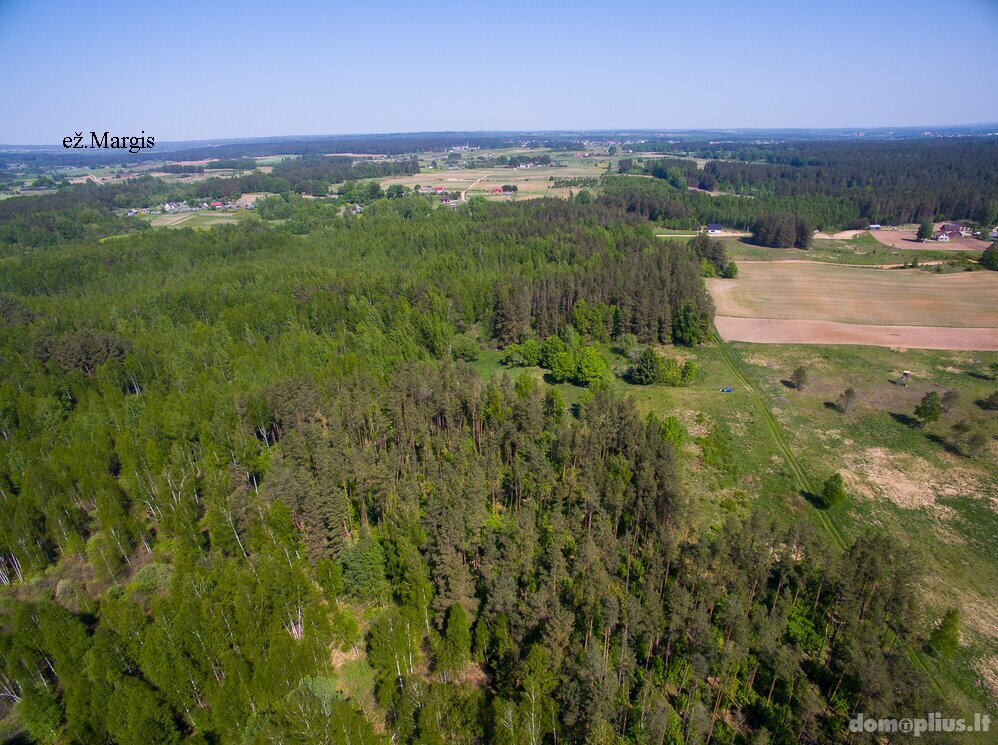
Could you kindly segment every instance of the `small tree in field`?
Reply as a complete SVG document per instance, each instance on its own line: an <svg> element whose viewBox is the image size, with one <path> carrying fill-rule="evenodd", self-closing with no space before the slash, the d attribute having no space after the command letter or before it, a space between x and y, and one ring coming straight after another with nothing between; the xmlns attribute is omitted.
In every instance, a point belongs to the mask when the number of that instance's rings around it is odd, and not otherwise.
<svg viewBox="0 0 998 745"><path fill-rule="evenodd" d="M920 225L916 237L918 241L925 241L932 238L934 231L934 227L931 220L925 220Z"/></svg>
<svg viewBox="0 0 998 745"><path fill-rule="evenodd" d="M575 382L581 385L590 386L608 378L610 374L610 368L594 346L588 346L583 349L578 362Z"/></svg>
<svg viewBox="0 0 998 745"><path fill-rule="evenodd" d="M856 392L852 387L848 387L840 396L836 405L837 409L842 413L848 413L856 398Z"/></svg>
<svg viewBox="0 0 998 745"><path fill-rule="evenodd" d="M695 361L691 359L685 362L682 368L681 376L681 380L684 385L692 384L696 379L698 375L698 369Z"/></svg>
<svg viewBox="0 0 998 745"><path fill-rule="evenodd" d="M959 649L960 635L959 637L960 615L958 609L952 608L947 610L939 624L930 636L929 643L930 648L939 655L947 658L952 656Z"/></svg>
<svg viewBox="0 0 998 745"><path fill-rule="evenodd" d="M940 402L943 412L948 413L952 407L960 398L958 391L954 390L948 390L943 393Z"/></svg>
<svg viewBox="0 0 998 745"><path fill-rule="evenodd" d="M802 390L808 381L808 377L807 370L802 366L798 366L791 375L790 380L793 387L798 390Z"/></svg>
<svg viewBox="0 0 998 745"><path fill-rule="evenodd" d="M572 379L575 373L576 364L571 354L567 351L562 351L555 354L551 359L550 364L551 374L555 382L566 382Z"/></svg>
<svg viewBox="0 0 998 745"><path fill-rule="evenodd" d="M984 429L979 423L961 419L952 425L950 442L959 452L968 457L975 457L981 454L987 447L989 438Z"/></svg>
<svg viewBox="0 0 998 745"><path fill-rule="evenodd" d="M943 412L940 396L936 391L929 391L921 400L914 410L914 415L920 422L923 427L927 424L931 423L939 419Z"/></svg>
<svg viewBox="0 0 998 745"><path fill-rule="evenodd" d="M634 364L628 372L628 377L632 383L640 385L647 385L652 384L658 381L662 374L663 362L661 358L652 347L646 346L641 352Z"/></svg>
<svg viewBox="0 0 998 745"><path fill-rule="evenodd" d="M826 480L823 486L821 496L821 505L826 509L831 508L841 503L846 497L845 487L843 478L840 473L835 473Z"/></svg>

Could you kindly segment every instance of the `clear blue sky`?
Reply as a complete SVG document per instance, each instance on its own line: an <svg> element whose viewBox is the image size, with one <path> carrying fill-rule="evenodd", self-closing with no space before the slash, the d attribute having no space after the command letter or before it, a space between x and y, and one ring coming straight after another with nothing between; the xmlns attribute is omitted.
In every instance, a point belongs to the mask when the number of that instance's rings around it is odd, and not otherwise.
<svg viewBox="0 0 998 745"><path fill-rule="evenodd" d="M672 0L603 2L535 0L375 2L244 1L219 3L55 2L51 0L0 0L0 143L56 144L74 131L107 130L123 135L153 134L158 140L438 130L897 126L998 122L998 0Z"/></svg>

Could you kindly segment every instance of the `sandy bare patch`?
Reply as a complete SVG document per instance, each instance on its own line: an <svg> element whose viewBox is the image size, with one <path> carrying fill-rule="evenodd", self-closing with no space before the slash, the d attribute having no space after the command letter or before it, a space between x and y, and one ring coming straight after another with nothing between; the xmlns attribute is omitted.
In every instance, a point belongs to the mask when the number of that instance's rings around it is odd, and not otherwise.
<svg viewBox="0 0 998 745"><path fill-rule="evenodd" d="M992 656L976 661L974 665L975 669L979 674L992 699L998 699L998 656Z"/></svg>
<svg viewBox="0 0 998 745"><path fill-rule="evenodd" d="M757 355L748 355L744 357L745 362L759 367L763 367L769 369L775 369L779 367L777 363L770 359Z"/></svg>
<svg viewBox="0 0 998 745"><path fill-rule="evenodd" d="M709 434L713 426L713 421L706 413L689 410L677 410L671 413L677 417L684 426L691 437L696 438L704 437Z"/></svg>
<svg viewBox="0 0 998 745"><path fill-rule="evenodd" d="M876 346L894 348L998 351L998 328L961 328L848 324L828 321L743 318L716 315L715 324L722 338L727 341L781 344L830 344Z"/></svg>
<svg viewBox="0 0 998 745"><path fill-rule="evenodd" d="M936 503L937 497L963 496L977 498L981 496L980 483L976 474L969 469L958 467L949 468L944 471L933 466L922 458L876 446L847 456L842 460L848 469L846 477L859 493L872 498L885 498L903 509L917 509L932 508L940 517L948 518L953 515L952 509Z"/></svg>
<svg viewBox="0 0 998 745"><path fill-rule="evenodd" d="M956 586L937 575L924 577L922 585L928 605L936 610L940 617L946 608L959 605L966 632L982 637L992 642L998 639L998 607L991 596L984 596L973 590ZM998 671L994 667L997 658L991 658L990 663L993 682L998 682ZM972 642L963 633L962 643Z"/></svg>
<svg viewBox="0 0 998 745"><path fill-rule="evenodd" d="M845 230L832 234L821 232L815 233L815 238L835 240L848 240L859 234L866 232L865 230Z"/></svg>
<svg viewBox="0 0 998 745"><path fill-rule="evenodd" d="M737 437L742 437L746 435L749 422L751 418L747 412L741 411L736 411L727 418L727 424L731 434Z"/></svg>
<svg viewBox="0 0 998 745"><path fill-rule="evenodd" d="M338 647L334 646L330 652L330 663L333 669L335 669L347 663L360 659L361 655L357 646L354 646L345 652Z"/></svg>

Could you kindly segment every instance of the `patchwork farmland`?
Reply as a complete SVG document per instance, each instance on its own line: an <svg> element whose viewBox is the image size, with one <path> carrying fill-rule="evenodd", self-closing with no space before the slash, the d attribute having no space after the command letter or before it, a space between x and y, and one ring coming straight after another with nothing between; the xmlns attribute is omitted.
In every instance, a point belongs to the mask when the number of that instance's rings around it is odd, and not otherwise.
<svg viewBox="0 0 998 745"><path fill-rule="evenodd" d="M706 280L717 309L716 326L723 339L769 343L848 344L936 349L998 350L998 276L990 272L967 272L944 275L913 270L893 270L840 266L810 262L742 262L737 280L713 279Z"/></svg>

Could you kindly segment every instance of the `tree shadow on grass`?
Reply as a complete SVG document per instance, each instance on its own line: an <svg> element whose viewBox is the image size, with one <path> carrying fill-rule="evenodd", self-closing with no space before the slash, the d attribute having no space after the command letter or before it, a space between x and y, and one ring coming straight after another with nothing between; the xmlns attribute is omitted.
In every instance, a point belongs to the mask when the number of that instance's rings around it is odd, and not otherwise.
<svg viewBox="0 0 998 745"><path fill-rule="evenodd" d="M823 499L821 495L812 492L808 490L801 490L800 493L801 497L805 499L810 505L819 510L825 510Z"/></svg>
<svg viewBox="0 0 998 745"><path fill-rule="evenodd" d="M945 438L939 435L930 433L926 435L928 440L941 447L949 453L959 456L964 455L961 451Z"/></svg>
<svg viewBox="0 0 998 745"><path fill-rule="evenodd" d="M780 379L780 383L785 387L792 390L797 390L795 384L791 381L787 379Z"/></svg>
<svg viewBox="0 0 998 745"><path fill-rule="evenodd" d="M830 401L826 401L822 403L826 409L834 410L840 413L844 413L838 404L838 403Z"/></svg>
<svg viewBox="0 0 998 745"><path fill-rule="evenodd" d="M890 417L900 424L913 428L919 428L920 424L917 420L909 415L901 413L888 412Z"/></svg>

